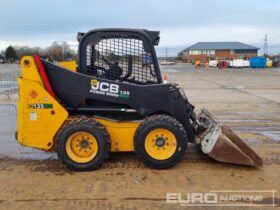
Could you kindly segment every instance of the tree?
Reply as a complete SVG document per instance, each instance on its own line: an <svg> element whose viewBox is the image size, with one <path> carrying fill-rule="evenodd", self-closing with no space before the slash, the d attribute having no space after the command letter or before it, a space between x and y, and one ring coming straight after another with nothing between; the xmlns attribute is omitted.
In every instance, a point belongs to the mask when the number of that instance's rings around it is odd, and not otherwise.
<svg viewBox="0 0 280 210"><path fill-rule="evenodd" d="M5 55L6 59L15 59L13 60L17 59L17 55L15 50L12 46L8 46L5 51Z"/></svg>
<svg viewBox="0 0 280 210"><path fill-rule="evenodd" d="M51 46L47 48L46 53L46 55L50 56L52 60L59 61L64 61L68 59L73 59L75 57L75 53L70 47L67 43L68 42L63 42L60 44L57 42L53 42Z"/></svg>
<svg viewBox="0 0 280 210"><path fill-rule="evenodd" d="M35 54L39 54L40 56L44 55L44 50L40 49L42 48L36 47L32 48L25 46L21 46L23 47L15 47L16 53L18 57L19 58L20 58L24 56L29 55L33 56Z"/></svg>

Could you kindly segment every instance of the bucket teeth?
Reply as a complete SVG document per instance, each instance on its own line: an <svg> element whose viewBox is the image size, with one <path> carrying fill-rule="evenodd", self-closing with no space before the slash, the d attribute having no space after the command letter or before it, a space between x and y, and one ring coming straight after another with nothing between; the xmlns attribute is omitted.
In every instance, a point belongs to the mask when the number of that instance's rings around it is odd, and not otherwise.
<svg viewBox="0 0 280 210"><path fill-rule="evenodd" d="M214 159L221 162L253 166L262 166L262 159L245 143L229 128L220 124L207 110L203 110L198 117L203 118L203 120L207 119L208 123L208 128L199 136L201 141L201 147L203 152L207 154Z"/></svg>

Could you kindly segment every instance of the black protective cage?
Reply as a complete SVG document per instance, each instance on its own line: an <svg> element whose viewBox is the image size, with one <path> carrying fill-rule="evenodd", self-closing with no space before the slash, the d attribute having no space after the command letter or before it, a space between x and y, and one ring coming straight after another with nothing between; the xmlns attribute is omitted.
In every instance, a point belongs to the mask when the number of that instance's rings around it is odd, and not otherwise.
<svg viewBox="0 0 280 210"><path fill-rule="evenodd" d="M141 85L156 84L162 83L162 80L155 52L153 45L157 45L159 41L159 32L143 30L127 29L99 29L97 30L92 30L85 34L79 33L78 36L78 40L80 40L79 49L79 72L84 74L93 76L99 78Z"/></svg>

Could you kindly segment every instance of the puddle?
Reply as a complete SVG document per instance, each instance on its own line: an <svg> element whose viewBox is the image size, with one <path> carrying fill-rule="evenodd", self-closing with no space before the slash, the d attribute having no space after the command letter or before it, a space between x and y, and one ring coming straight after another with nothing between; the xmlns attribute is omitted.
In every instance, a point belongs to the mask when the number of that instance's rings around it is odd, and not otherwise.
<svg viewBox="0 0 280 210"><path fill-rule="evenodd" d="M164 69L162 69L162 72L167 73L174 73L178 72L176 69L168 68Z"/></svg>
<svg viewBox="0 0 280 210"><path fill-rule="evenodd" d="M280 142L280 131L265 131L261 132L262 134L268 137L272 140L275 141Z"/></svg>
<svg viewBox="0 0 280 210"><path fill-rule="evenodd" d="M259 120L258 118L258 120L254 119L219 119L220 122L270 122L271 124L272 121L263 120Z"/></svg>
<svg viewBox="0 0 280 210"><path fill-rule="evenodd" d="M230 86L226 88L233 89L244 89L246 87L243 85L238 85L234 86Z"/></svg>
<svg viewBox="0 0 280 210"><path fill-rule="evenodd" d="M269 118L271 116L275 116L276 114L276 116L280 114L280 112L275 111L271 112L241 112L235 111L237 112L212 112L216 115L214 116L224 117L228 117L228 115L239 116L245 117L243 116L255 118L261 117L264 117Z"/></svg>
<svg viewBox="0 0 280 210"><path fill-rule="evenodd" d="M233 129L231 130L238 131L261 131L276 132L280 132L280 130L279 126L229 126Z"/></svg>
<svg viewBox="0 0 280 210"><path fill-rule="evenodd" d="M251 139L243 139L242 137L242 139L247 145L252 146L258 146L264 144L264 141L257 139L249 138Z"/></svg>

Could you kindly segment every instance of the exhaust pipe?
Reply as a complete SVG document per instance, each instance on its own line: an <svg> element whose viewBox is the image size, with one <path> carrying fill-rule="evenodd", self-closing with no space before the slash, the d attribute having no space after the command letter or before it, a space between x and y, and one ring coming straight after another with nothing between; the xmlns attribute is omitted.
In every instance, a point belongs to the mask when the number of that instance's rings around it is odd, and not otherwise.
<svg viewBox="0 0 280 210"><path fill-rule="evenodd" d="M197 136L196 143L201 143L201 149L203 153L207 154L214 159L221 162L253 166L259 167L263 165L262 160L249 146L245 143L229 128L223 125L217 120L214 117L207 109L203 109L198 116L198 121L202 123L206 129L201 133Z"/></svg>

